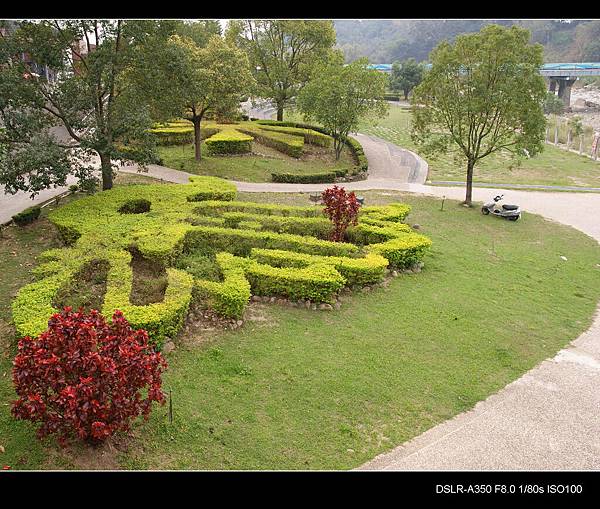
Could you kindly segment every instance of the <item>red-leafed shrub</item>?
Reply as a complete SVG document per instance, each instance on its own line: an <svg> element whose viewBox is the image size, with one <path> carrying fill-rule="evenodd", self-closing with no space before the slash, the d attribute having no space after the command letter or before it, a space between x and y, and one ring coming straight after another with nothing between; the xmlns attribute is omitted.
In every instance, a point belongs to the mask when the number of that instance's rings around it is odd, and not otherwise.
<svg viewBox="0 0 600 509"><path fill-rule="evenodd" d="M357 199L354 192L346 193L345 188L334 186L325 190L321 195L324 206L325 204L324 214L327 215L334 225L331 235L331 240L336 241L343 241L346 229L351 225L356 225L359 211L361 205Z"/></svg>
<svg viewBox="0 0 600 509"><path fill-rule="evenodd" d="M131 421L141 414L148 418L153 401L164 403L165 399L161 387L161 375L167 365L160 353L155 352L149 344L147 332L143 330L133 330L120 311L114 312L112 324L107 324L103 316L96 311L86 314L81 311L75 313L67 306L62 313L51 316L47 330L36 338L25 337L19 341L18 353L13 363L13 381L19 399L13 403L12 412L15 417L41 423L38 433L39 438L55 433L61 443L74 436L90 442L101 442L119 430L128 430Z"/></svg>

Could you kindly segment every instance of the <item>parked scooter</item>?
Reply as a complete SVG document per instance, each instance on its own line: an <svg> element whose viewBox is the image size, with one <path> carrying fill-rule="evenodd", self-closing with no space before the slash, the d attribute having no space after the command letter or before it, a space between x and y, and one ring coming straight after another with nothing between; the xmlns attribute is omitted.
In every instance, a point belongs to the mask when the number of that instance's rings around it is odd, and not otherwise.
<svg viewBox="0 0 600 509"><path fill-rule="evenodd" d="M503 217L509 220L516 221L521 217L521 213L520 209L518 205L500 204L499 202L503 199L504 195L497 195L491 202L484 204L481 210L484 215L488 215L491 214Z"/></svg>

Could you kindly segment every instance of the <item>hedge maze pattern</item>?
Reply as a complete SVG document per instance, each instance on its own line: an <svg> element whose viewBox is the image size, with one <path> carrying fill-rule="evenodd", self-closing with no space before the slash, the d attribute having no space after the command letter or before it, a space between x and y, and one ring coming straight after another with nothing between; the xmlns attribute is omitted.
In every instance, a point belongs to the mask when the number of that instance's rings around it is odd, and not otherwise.
<svg viewBox="0 0 600 509"><path fill-rule="evenodd" d="M333 140L324 129L306 124L262 120L254 122L241 122L233 124L218 124L208 121L201 129L201 137L205 143L209 154L226 156L252 153L253 140L291 157L298 158L302 157L306 144L327 148L332 146ZM355 167L340 169L332 169L308 174L272 173L272 181L287 183L319 183L332 182L339 178L364 176L369 168L361 145L351 137L344 140L355 161ZM176 120L152 129L159 145L180 145L194 143L194 129L187 120Z"/></svg>
<svg viewBox="0 0 600 509"><path fill-rule="evenodd" d="M109 266L106 278L106 291L101 312L108 317L119 308L134 327L146 329L158 348L166 337L173 337L181 328L192 300L200 301L225 317L240 317L252 294L310 300L314 302L331 302L342 287L369 284L382 280L387 268L402 268L411 266L422 259L431 244L430 238L415 232L403 222L411 208L403 204L363 207L359 216L359 223L347 231L347 242L332 242L328 240L332 225L316 206L296 207L235 201L236 191L232 184L214 177L192 177L190 184L144 185L122 187L83 198L52 211L49 218L57 227L67 247L47 251L42 254L42 264L35 269L38 280L20 289L13 303L13 320L20 336L34 336L46 329L49 317L58 311L52 304L56 296L69 285L86 264L102 262ZM168 282L163 301L145 305L133 305L130 301L133 275L131 261L134 250L145 258L166 268ZM174 266L179 256L200 251L211 254L220 270L219 280L201 280Z"/></svg>

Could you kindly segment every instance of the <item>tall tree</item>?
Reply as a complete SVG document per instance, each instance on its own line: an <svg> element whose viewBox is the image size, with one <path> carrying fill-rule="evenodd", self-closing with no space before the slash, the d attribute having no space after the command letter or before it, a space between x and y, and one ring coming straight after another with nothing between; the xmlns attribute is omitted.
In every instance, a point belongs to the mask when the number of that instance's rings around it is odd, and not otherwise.
<svg viewBox="0 0 600 509"><path fill-rule="evenodd" d="M383 74L367 67L368 59L360 59L350 64L344 66L340 57L319 66L314 77L301 91L298 98L298 105L306 118L315 120L328 129L334 140L334 147L337 159L339 159L345 138L351 132L356 131L361 120L370 117L379 117L386 114L388 107L387 102L383 100L387 83L387 77Z"/></svg>
<svg viewBox="0 0 600 509"><path fill-rule="evenodd" d="M220 111L231 108L232 103L240 102L242 95L248 94L254 84L247 56L242 50L231 45L220 36L214 35L209 39L205 47L200 47L190 38L173 35L167 42L159 53L155 55L148 67L161 76L159 84L153 79L151 89L147 91L149 97L155 97L155 101L150 100L154 115L164 120L174 116L181 116L193 123L195 136L195 159L201 161L201 124L208 111ZM148 83L148 74L144 71L138 75L137 80Z"/></svg>
<svg viewBox="0 0 600 509"><path fill-rule="evenodd" d="M125 70L132 65L134 52L151 39L164 37L172 29L171 22L106 20L24 21L17 30L0 38L0 118L4 127L0 140L7 148L0 162L0 183L6 184L6 192L27 191L33 195L49 186L64 185L69 175L75 175L82 181L95 179L93 157L100 158L103 190L112 188L116 160L144 163L154 160L153 141L146 129L151 125L148 110L136 101L123 80ZM53 83L34 71L41 67L51 68L58 78ZM55 126L67 133L65 137L56 136Z"/></svg>
<svg viewBox="0 0 600 509"><path fill-rule="evenodd" d="M317 63L325 58L335 43L335 31L331 20L230 20L226 36L246 51L249 57L252 71L257 83L257 94L261 97L271 99L277 107L277 120L283 120L284 110L297 95L310 78L312 70Z"/></svg>
<svg viewBox="0 0 600 509"><path fill-rule="evenodd" d="M417 63L412 57L402 62L395 62L392 67L392 73L390 79L390 87L395 92L403 91L405 100L407 100L409 94L415 86L416 86L421 82L423 74L423 66Z"/></svg>
<svg viewBox="0 0 600 509"><path fill-rule="evenodd" d="M472 185L474 168L483 158L500 151L508 152L517 157L527 154L532 156L543 150L545 120L542 107L546 94L544 80L538 72L543 62L543 46L529 44L529 31L518 27L505 28L497 25L490 25L483 28L480 33L459 36L453 45L441 42L430 55L432 67L425 75L422 83L413 90L412 100L413 122L412 138L428 154L444 153L453 145L458 159L466 164L466 191L465 204L472 204Z"/></svg>

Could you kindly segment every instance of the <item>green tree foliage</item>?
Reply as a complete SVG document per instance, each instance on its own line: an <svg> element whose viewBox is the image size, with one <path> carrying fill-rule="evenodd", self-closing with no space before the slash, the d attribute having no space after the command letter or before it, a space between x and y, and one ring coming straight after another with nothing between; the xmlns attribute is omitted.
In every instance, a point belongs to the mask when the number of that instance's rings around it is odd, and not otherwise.
<svg viewBox="0 0 600 509"><path fill-rule="evenodd" d="M199 47L191 38L174 35L168 39L159 53L145 67L153 70L161 77L159 81L151 81L153 88L146 91L148 97L154 97L152 111L157 118L165 119L182 116L194 125L195 137L195 159L201 161L201 123L208 111L217 113L231 110L234 104L239 104L243 94L248 94L254 84L247 56L243 51L231 45L220 36L212 35L204 47ZM134 77L137 81L148 82L147 74L143 72Z"/></svg>
<svg viewBox="0 0 600 509"><path fill-rule="evenodd" d="M420 83L422 79L424 70L422 65L418 64L412 57L402 62L394 62L392 68L392 72L390 80L390 88L395 92L403 91L405 100L407 100L408 96L412 89Z"/></svg>
<svg viewBox="0 0 600 509"><path fill-rule="evenodd" d="M273 100L277 108L277 120L283 120L284 109L297 95L302 88L309 80L314 67L328 55L335 42L335 31L331 20L230 20L226 37L245 50L249 57L252 71L257 83L256 92L258 96Z"/></svg>
<svg viewBox="0 0 600 509"><path fill-rule="evenodd" d="M545 114L560 115L564 112L565 107L564 103L555 93L551 92L547 92L546 96L544 100L543 108Z"/></svg>
<svg viewBox="0 0 600 509"><path fill-rule="evenodd" d="M446 151L453 145L458 158L466 163L467 175L466 204L471 205L473 169L480 160L497 151L507 151L517 157L527 154L531 156L542 151L546 124L542 106L546 93L544 80L538 72L542 62L542 46L529 44L529 31L515 26L508 28L492 25L482 29L480 33L459 36L453 45L446 42L439 44L431 54L432 67L425 75L422 83L413 90L412 100L413 120L412 139L430 155Z"/></svg>
<svg viewBox="0 0 600 509"><path fill-rule="evenodd" d="M5 126L0 135L0 142L5 148L0 164L0 183L5 184L7 192L27 191L34 195L44 188L65 184L68 175L76 175L83 183L94 179L94 158L100 158L103 189L111 189L116 161L133 161L144 165L154 159L153 141L146 129L151 125L148 109L138 102L124 79L127 69L135 64L134 55L151 40L164 38L172 29L172 22L105 20L46 21L24 22L12 32L0 37L0 122ZM56 81L48 80L36 70L48 68L56 72Z"/></svg>
<svg viewBox="0 0 600 509"><path fill-rule="evenodd" d="M337 58L320 65L316 70L314 78L303 88L298 97L298 106L306 118L319 122L330 132L334 140L334 147L336 154L336 159L339 159L344 140L350 132L356 131L361 120L365 118L383 116L387 113L388 104L382 99L385 93L387 82L387 77L378 71L369 69L367 59L361 59L345 66L341 63L341 59Z"/></svg>

